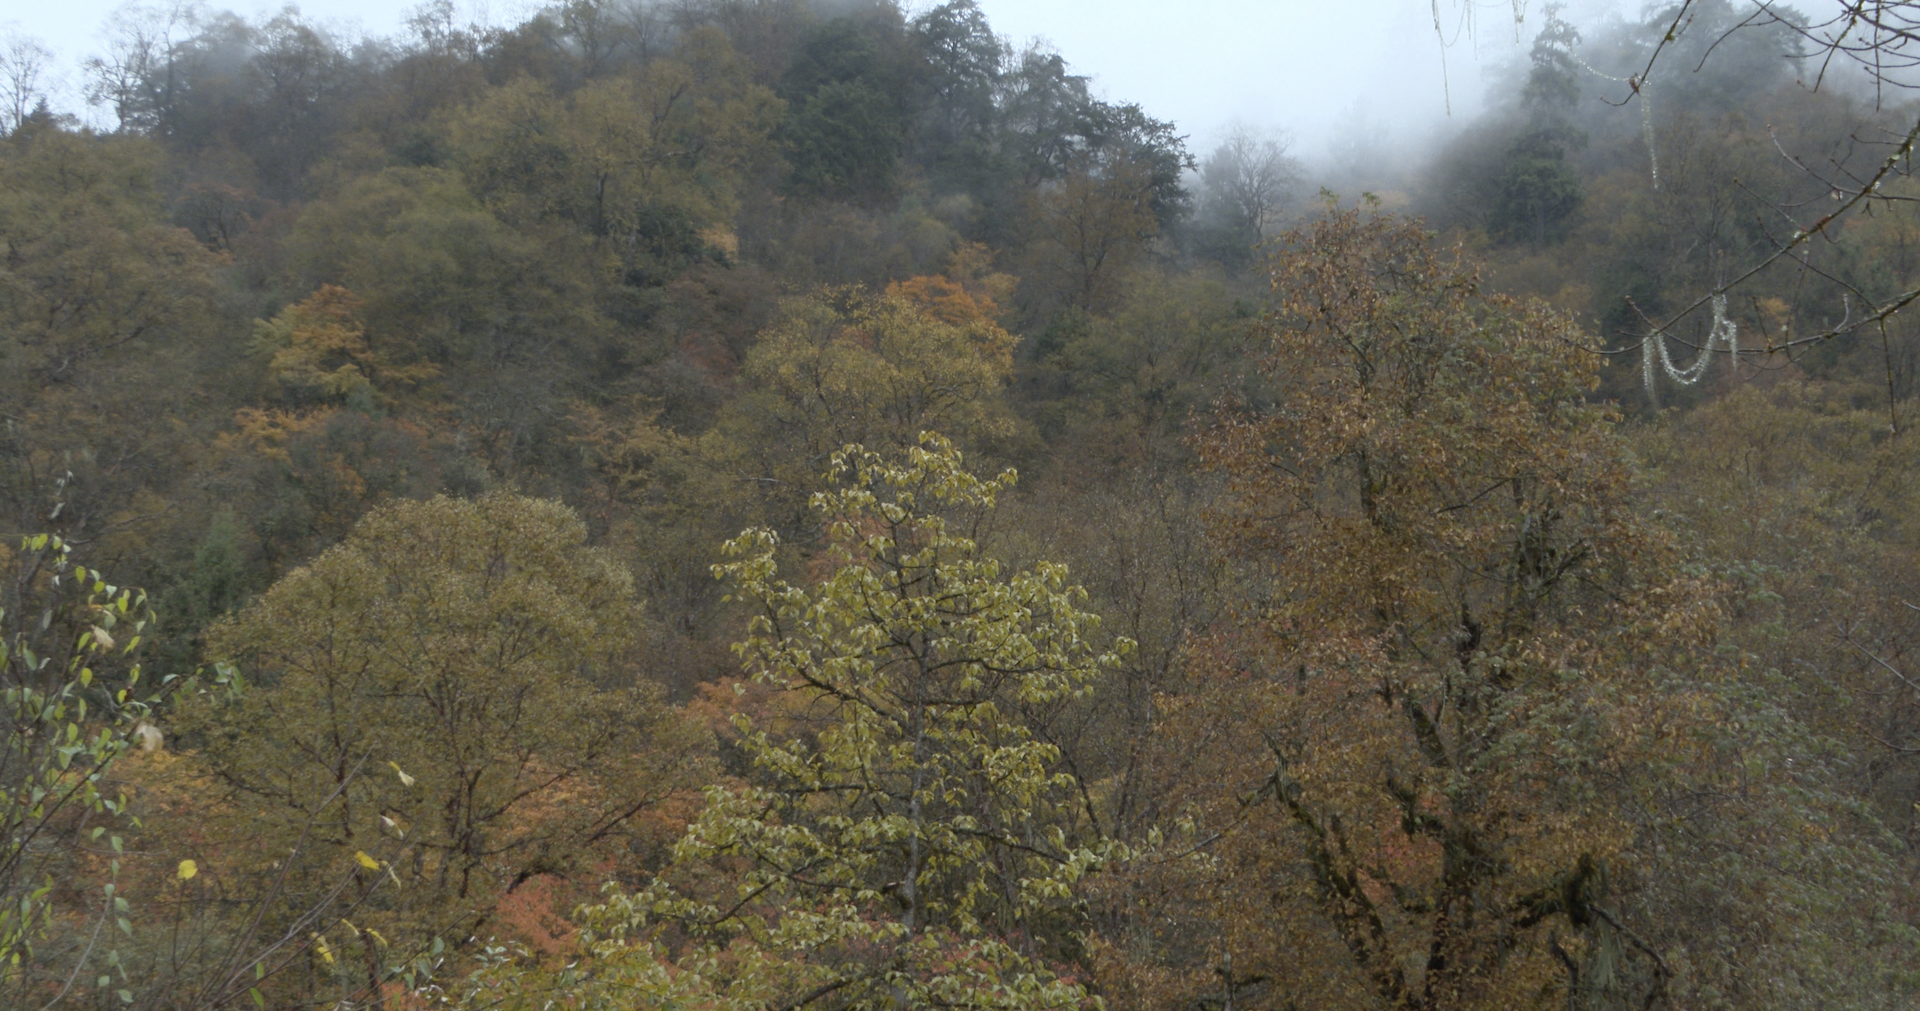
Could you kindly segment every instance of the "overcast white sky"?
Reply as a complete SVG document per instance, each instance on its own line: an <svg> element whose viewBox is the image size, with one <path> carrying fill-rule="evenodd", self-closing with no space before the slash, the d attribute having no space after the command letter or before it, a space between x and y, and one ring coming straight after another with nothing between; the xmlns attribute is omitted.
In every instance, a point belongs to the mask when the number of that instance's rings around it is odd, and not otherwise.
<svg viewBox="0 0 1920 1011"><path fill-rule="evenodd" d="M1541 0L1528 0L1517 46L1511 2L1500 0L1440 0L1450 39L1444 73L1429 0L1185 0L979 0L996 30L1019 44L1038 37L1050 42L1110 100L1139 102L1152 116L1175 121L1201 154L1229 120L1292 131L1298 154L1315 159L1341 131L1364 128L1409 143L1448 125L1446 94L1451 93L1452 124L1471 118L1485 95L1484 70L1522 55L1540 21ZM66 88L60 105L79 112L79 58L94 49L120 0L0 0L0 30L34 37L62 56ZM350 32L394 34L411 4L375 0L311 0L298 6L311 18ZM513 24L537 6L522 0L458 0L464 14L493 24ZM210 3L251 16L266 14L280 5ZM1573 7L1592 9L1606 0L1588 0ZM1472 31L1461 31L1464 17L1473 17Z"/></svg>
<svg viewBox="0 0 1920 1011"><path fill-rule="evenodd" d="M980 0L996 30L1018 42L1039 36L1051 42L1079 72L1090 74L1109 100L1139 102L1151 115L1176 122L1201 154L1229 120L1285 129L1296 135L1298 154L1316 158L1342 130L1381 128L1406 140L1446 125L1449 94L1455 122L1471 117L1483 98L1482 69L1524 52L1538 24L1522 27L1522 48L1515 50L1511 4L1479 5L1472 33L1456 33L1464 6L1441 0L1455 44L1441 51L1428 0L1190 0L1182 5L1143 0ZM1538 22L1540 2L1533 0L1528 21Z"/></svg>

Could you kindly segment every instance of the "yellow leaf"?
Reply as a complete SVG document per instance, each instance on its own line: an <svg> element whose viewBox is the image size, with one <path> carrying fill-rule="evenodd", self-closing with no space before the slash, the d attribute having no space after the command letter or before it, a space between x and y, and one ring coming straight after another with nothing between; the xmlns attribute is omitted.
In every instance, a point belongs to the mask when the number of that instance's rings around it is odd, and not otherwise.
<svg viewBox="0 0 1920 1011"><path fill-rule="evenodd" d="M363 851L356 851L355 858L360 865L365 868L371 870L378 870L380 866L379 862L367 854Z"/></svg>
<svg viewBox="0 0 1920 1011"><path fill-rule="evenodd" d="M197 873L197 865L195 861L190 859L180 861L178 865L177 872L177 878L182 881L186 881L192 879Z"/></svg>

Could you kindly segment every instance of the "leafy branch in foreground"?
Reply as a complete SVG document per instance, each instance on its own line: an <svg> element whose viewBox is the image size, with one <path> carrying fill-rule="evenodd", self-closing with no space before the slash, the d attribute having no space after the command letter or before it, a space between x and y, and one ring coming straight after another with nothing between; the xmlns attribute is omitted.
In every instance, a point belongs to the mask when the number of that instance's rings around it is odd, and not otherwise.
<svg viewBox="0 0 1920 1011"><path fill-rule="evenodd" d="M132 933L131 906L117 890L127 819L127 797L115 791L107 774L131 750L158 747L161 734L150 718L172 679L146 679L134 656L153 617L144 591L112 585L74 558L72 546L56 535L44 533L23 538L10 561L4 600L0 598L0 722L0 943L0 986L31 991L36 1003L59 1002L75 986L107 988L125 983L116 940Z"/></svg>

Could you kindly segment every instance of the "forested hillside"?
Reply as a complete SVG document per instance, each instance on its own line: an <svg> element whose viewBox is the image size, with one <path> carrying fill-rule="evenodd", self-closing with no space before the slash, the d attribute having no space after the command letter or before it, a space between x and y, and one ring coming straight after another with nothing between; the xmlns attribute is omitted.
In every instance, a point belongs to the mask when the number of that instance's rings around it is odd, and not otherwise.
<svg viewBox="0 0 1920 1011"><path fill-rule="evenodd" d="M507 29L466 25L435 0L397 38L343 42L291 9L264 21L201 8L124 9L85 70L92 126L43 100L31 43L0 53L0 715L0 1006L42 1009L680 1009L684 1011L1910 1008L1920 1001L1920 661L1920 328L1915 104L1854 67L1894 43L1822 43L1805 18L1702 0L1574 26L1552 6L1527 16L1533 47L1483 114L1427 155L1307 163L1259 127L1190 150L1191 129L1098 94L1062 53L1000 37L972 0L567 0Z"/></svg>

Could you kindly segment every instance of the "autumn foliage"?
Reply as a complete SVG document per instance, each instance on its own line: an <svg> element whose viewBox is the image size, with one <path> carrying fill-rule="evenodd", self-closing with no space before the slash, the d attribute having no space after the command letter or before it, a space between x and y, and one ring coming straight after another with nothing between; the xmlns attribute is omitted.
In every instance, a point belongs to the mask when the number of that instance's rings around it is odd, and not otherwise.
<svg viewBox="0 0 1920 1011"><path fill-rule="evenodd" d="M1353 132L1319 160L1273 125L1178 126L1114 98L1051 47L998 35L975 0L557 0L508 24L471 24L447 1L411 10L402 36L348 40L291 8L259 18L129 6L83 70L90 117L34 105L33 46L0 38L0 1007L145 1011L1509 1011L1904 1011L1920 996L1920 452L1920 337L1907 310L1848 332L1865 305L1917 301L1920 233L1899 98L1809 89L1798 29L1714 0L1577 27L1552 6L1510 89L1430 151ZM1814 219L1820 238L1745 274L1793 230ZM1869 164L1897 166L1860 201L1835 200Z"/></svg>

